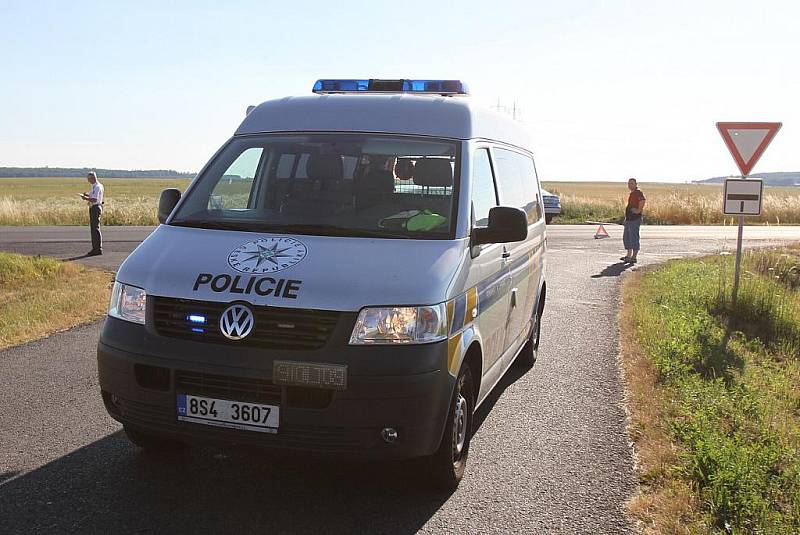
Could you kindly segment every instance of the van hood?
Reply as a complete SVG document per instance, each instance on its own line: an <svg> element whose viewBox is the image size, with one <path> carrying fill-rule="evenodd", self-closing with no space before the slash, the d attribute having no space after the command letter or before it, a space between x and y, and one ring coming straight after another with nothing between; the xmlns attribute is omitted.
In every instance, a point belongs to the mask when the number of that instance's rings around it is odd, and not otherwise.
<svg viewBox="0 0 800 535"><path fill-rule="evenodd" d="M116 276L120 282L142 288L150 295L221 302L244 301L257 305L343 311L356 311L370 305L419 305L439 303L449 299L452 284L468 250L466 241L385 239L274 234L201 229L161 225L123 262Z"/></svg>

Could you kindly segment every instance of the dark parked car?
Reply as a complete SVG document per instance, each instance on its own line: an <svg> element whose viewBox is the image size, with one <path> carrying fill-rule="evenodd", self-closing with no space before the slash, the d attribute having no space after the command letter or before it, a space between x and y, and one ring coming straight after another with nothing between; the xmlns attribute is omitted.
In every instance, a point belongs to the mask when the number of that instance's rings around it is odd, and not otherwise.
<svg viewBox="0 0 800 535"><path fill-rule="evenodd" d="M550 224L554 216L561 213L561 205L559 196L553 194L543 189L541 189L545 211L546 224Z"/></svg>

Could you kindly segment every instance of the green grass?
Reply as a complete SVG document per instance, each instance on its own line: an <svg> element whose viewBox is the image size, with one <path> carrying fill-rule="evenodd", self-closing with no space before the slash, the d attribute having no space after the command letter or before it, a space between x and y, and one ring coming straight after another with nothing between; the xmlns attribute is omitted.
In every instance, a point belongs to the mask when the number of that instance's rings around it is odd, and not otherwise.
<svg viewBox="0 0 800 535"><path fill-rule="evenodd" d="M85 178L0 178L0 194L18 199L45 200L54 198L77 199L77 193L90 191L90 186ZM189 183L189 179L144 179L110 178L100 177L108 196L120 196L124 198L142 196L157 199L163 189L175 187L183 190Z"/></svg>
<svg viewBox="0 0 800 535"><path fill-rule="evenodd" d="M554 218L553 222L557 224L584 224L588 221L597 222L607 222L622 223L624 219L624 206L620 203L614 203L600 202L588 199L583 199L572 196L564 196L561 200L562 213ZM651 223L648 218L648 223Z"/></svg>
<svg viewBox="0 0 800 535"><path fill-rule="evenodd" d="M86 203L80 200L77 194L89 190L89 185L84 178L0 178L0 225L86 225L88 220L88 211ZM103 225L156 225L158 200L161 190L168 188L177 188L183 191L190 182L186 179L125 179L100 177L104 185L106 198L102 220Z"/></svg>
<svg viewBox="0 0 800 535"><path fill-rule="evenodd" d="M800 256L796 249L747 252L737 308L732 308L730 296L733 262L731 256L677 261L644 275L624 292L631 313L623 317L629 322L630 344L643 353L645 365L625 368L629 385L641 383L635 376L648 365L654 369L651 398L633 393L631 399L637 400L632 409L637 448L662 451L660 455L644 450L642 480L650 496L660 496L647 509L674 512L681 507L658 505L657 500L676 493L662 490L684 487L689 495L684 501L682 515L711 532L800 533L800 291L797 284ZM658 426L670 444L656 448L657 438L647 434ZM669 524L669 519L652 519L639 507L639 516L647 523ZM642 422L641 414L648 413L653 419L654 409L647 404L655 404L658 423Z"/></svg>
<svg viewBox="0 0 800 535"><path fill-rule="evenodd" d="M0 309L0 349L19 344L102 317L107 306L112 275L106 272L85 267L79 264L64 262L49 258L35 257L0 252L0 302L4 303Z"/></svg>

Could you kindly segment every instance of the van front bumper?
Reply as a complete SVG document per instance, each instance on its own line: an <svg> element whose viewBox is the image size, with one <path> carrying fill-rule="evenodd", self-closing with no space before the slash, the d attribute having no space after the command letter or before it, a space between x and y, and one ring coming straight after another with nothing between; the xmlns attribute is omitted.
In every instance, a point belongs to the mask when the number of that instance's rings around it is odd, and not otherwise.
<svg viewBox="0 0 800 535"><path fill-rule="evenodd" d="M196 342L159 336L142 326L108 317L103 328L97 352L100 385L106 409L113 418L132 429L182 441L212 444L236 444L352 455L364 458L399 459L429 455L435 452L441 441L455 381L447 370L447 342L410 346L350 346L343 342L331 341L322 349L309 352L295 351L275 351ZM203 395L203 391L183 392L175 379L187 374L229 379L233 383L239 380L272 383L272 360L288 360L348 365L347 389L321 392L317 389L269 386L277 390L280 401L280 422L277 434L235 430L179 421L177 417L177 395L183 393ZM391 443L384 440L381 433L384 428L397 429L398 439ZM222 398L238 401L234 395Z"/></svg>

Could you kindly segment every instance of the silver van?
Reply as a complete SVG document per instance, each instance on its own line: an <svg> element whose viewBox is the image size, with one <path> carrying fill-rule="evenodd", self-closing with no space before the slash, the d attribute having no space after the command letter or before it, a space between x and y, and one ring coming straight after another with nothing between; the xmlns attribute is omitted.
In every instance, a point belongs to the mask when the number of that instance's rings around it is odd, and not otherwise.
<svg viewBox="0 0 800 535"><path fill-rule="evenodd" d="M429 80L319 80L312 95L269 101L251 109L231 139L215 154L182 195L178 190L164 190L158 207L161 224L120 266L97 350L99 377L104 405L136 445L154 451L189 442L243 444L386 459L422 458L438 484L453 489L464 475L474 413L515 360L529 367L535 362L546 295L545 270L546 230L541 192L526 131L511 119L472 104L461 82Z"/></svg>

